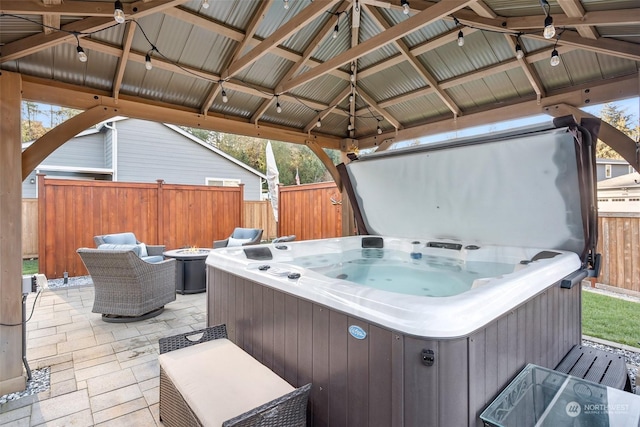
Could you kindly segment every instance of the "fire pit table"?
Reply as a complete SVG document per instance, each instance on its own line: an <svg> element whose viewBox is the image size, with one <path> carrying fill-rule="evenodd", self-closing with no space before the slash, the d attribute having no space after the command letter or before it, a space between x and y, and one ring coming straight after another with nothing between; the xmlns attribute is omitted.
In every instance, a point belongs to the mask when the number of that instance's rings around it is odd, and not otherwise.
<svg viewBox="0 0 640 427"><path fill-rule="evenodd" d="M177 260L176 275L176 292L182 294L188 294L204 292L206 289L206 274L205 261L212 248L184 248L166 251L162 254L167 258L173 258Z"/></svg>

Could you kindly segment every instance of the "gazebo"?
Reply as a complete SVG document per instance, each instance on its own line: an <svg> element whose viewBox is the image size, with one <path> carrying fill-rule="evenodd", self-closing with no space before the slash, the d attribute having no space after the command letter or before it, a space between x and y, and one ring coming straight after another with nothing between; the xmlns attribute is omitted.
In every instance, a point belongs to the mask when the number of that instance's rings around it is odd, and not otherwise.
<svg viewBox="0 0 640 427"><path fill-rule="evenodd" d="M578 118L590 116L579 108L640 95L640 9L634 0L617 0L136 0L109 1L91 0L2 0L0 7L0 299L0 324L11 325L21 323L21 181L50 153L84 129L118 115L308 145L324 163L340 188L339 174L323 148L338 149L344 154L368 148L385 151L397 142L497 121L545 113L554 117L572 114ZM20 101L27 100L80 109L84 112L54 128L22 153L20 137ZM21 326L0 326L0 395L25 388L21 356ZM599 136L640 171L638 143L603 122Z"/></svg>

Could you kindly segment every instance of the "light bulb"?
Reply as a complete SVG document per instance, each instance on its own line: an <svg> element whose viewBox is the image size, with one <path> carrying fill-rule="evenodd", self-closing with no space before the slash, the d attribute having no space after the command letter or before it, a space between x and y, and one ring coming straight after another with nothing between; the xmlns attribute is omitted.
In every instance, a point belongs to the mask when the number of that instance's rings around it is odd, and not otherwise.
<svg viewBox="0 0 640 427"><path fill-rule="evenodd" d="M316 122L316 127L320 128L322 124L321 123L321 119L317 119L319 120Z"/></svg>
<svg viewBox="0 0 640 427"><path fill-rule="evenodd" d="M281 106L279 102L277 102L276 107L276 111L277 113L281 113L282 111L282 110Z"/></svg>
<svg viewBox="0 0 640 427"><path fill-rule="evenodd" d="M555 67L556 66L560 64L560 60L558 52L554 47L554 51L553 49L551 57L550 62L551 66Z"/></svg>
<svg viewBox="0 0 640 427"><path fill-rule="evenodd" d="M522 49L520 44L518 43L515 48L516 53L516 57L517 59L521 59L524 57L524 53Z"/></svg>
<svg viewBox="0 0 640 427"><path fill-rule="evenodd" d="M377 126L377 131L378 135L382 134L383 132L380 126Z"/></svg>
<svg viewBox="0 0 640 427"><path fill-rule="evenodd" d="M354 101L354 97L352 93L349 97L349 103L352 103Z"/></svg>
<svg viewBox="0 0 640 427"><path fill-rule="evenodd" d="M202 6L202 8L207 9L209 8L209 5L208 0L204 0Z"/></svg>
<svg viewBox="0 0 640 427"><path fill-rule="evenodd" d="M350 74L350 80L351 82L355 82L355 75L353 71Z"/></svg>
<svg viewBox="0 0 640 427"><path fill-rule="evenodd" d="M405 0L403 2L402 0L403 13L406 15L408 15L410 11L410 9L409 2Z"/></svg>
<svg viewBox="0 0 640 427"><path fill-rule="evenodd" d="M223 103L227 103L228 102L228 98L225 90L222 90L222 99Z"/></svg>
<svg viewBox="0 0 640 427"><path fill-rule="evenodd" d="M347 128L349 132L350 131L354 128L353 127L351 123L350 122Z"/></svg>
<svg viewBox="0 0 640 427"><path fill-rule="evenodd" d="M120 24L125 22L125 14L124 14L122 2L120 0L116 0L114 4L114 20L118 23Z"/></svg>
<svg viewBox="0 0 640 427"><path fill-rule="evenodd" d="M460 31L459 30L457 43L460 47L464 46L465 41L464 40L464 35L462 31Z"/></svg>
<svg viewBox="0 0 640 427"><path fill-rule="evenodd" d="M337 23L334 28L334 30L332 36L334 39L337 38L339 30L339 27Z"/></svg>
<svg viewBox="0 0 640 427"><path fill-rule="evenodd" d="M87 62L88 58L86 54L81 46L77 46L77 48L78 58L80 62Z"/></svg>
<svg viewBox="0 0 640 427"><path fill-rule="evenodd" d="M287 10L289 9L289 1L287 0L283 0L284 4L284 9Z"/></svg>
<svg viewBox="0 0 640 427"><path fill-rule="evenodd" d="M544 24L544 28L543 35L545 39L550 39L554 37L556 33L556 32L555 28L553 24L553 19L549 14L545 19Z"/></svg>
<svg viewBox="0 0 640 427"><path fill-rule="evenodd" d="M145 66L146 70L150 70L154 67L152 67L151 58L149 53L147 53L145 59Z"/></svg>

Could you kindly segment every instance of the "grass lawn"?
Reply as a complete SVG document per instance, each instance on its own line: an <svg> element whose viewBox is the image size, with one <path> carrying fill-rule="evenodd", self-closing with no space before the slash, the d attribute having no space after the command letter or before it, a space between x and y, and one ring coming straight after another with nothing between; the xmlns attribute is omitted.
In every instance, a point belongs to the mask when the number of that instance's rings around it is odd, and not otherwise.
<svg viewBox="0 0 640 427"><path fill-rule="evenodd" d="M582 292L582 301L583 309L582 313L583 323L582 333L586 335L629 345L635 347L640 347L640 303L633 302L591 292Z"/></svg>
<svg viewBox="0 0 640 427"><path fill-rule="evenodd" d="M23 270L22 274L25 275L30 275L37 274L38 272L38 259L29 259L27 260L23 260Z"/></svg>

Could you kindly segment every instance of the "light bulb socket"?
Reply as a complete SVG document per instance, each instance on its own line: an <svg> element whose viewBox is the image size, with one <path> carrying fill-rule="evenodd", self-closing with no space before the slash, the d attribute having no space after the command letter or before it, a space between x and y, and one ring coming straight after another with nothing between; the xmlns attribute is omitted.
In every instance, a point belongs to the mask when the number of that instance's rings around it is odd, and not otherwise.
<svg viewBox="0 0 640 427"><path fill-rule="evenodd" d="M125 22L125 16L122 3L120 0L116 0L114 3L114 20L118 23L120 24Z"/></svg>
<svg viewBox="0 0 640 427"><path fill-rule="evenodd" d="M337 38L339 31L339 26L337 23L334 28L332 36L334 39Z"/></svg>

